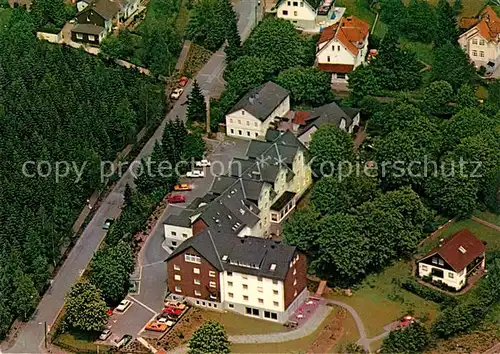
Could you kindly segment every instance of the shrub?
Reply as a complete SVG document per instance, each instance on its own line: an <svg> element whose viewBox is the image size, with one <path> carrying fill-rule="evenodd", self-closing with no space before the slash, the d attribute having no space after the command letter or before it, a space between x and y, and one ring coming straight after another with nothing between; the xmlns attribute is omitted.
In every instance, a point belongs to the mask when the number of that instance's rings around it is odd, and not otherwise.
<svg viewBox="0 0 500 354"><path fill-rule="evenodd" d="M436 290L434 290L423 285L414 279L408 278L400 284L402 288L424 299L440 304L444 307L448 307L455 306L458 302L456 299L449 295L444 294Z"/></svg>

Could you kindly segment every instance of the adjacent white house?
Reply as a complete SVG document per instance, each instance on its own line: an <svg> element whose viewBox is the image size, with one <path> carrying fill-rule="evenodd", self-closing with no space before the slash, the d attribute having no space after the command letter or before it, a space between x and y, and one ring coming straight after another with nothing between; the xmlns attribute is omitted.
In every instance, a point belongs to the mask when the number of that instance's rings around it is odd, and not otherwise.
<svg viewBox="0 0 500 354"><path fill-rule="evenodd" d="M334 102L315 108L307 117L304 122L305 127L300 132L298 138L307 148L309 146L312 136L321 126L328 124L334 124L340 129L348 132L353 133L360 123L360 111L361 110L347 107L340 107Z"/></svg>
<svg viewBox="0 0 500 354"><path fill-rule="evenodd" d="M348 78L348 74L360 65L364 64L368 50L369 26L368 24L354 16L349 16L341 19L340 22L326 28L322 31L317 44L316 53L316 65L320 70L328 72L332 74L332 83L346 83Z"/></svg>
<svg viewBox="0 0 500 354"><path fill-rule="evenodd" d="M316 26L316 8L309 2L305 0L281 0L275 5L276 11L276 17L291 21L296 27L306 29L314 29Z"/></svg>
<svg viewBox="0 0 500 354"><path fill-rule="evenodd" d="M463 229L442 242L440 245L432 250L425 256L417 262L418 266L418 276L422 278L429 276L432 282L441 282L458 291L467 285L467 278L472 272L484 270L485 264L485 255L486 249L483 243L468 230Z"/></svg>
<svg viewBox="0 0 500 354"><path fill-rule="evenodd" d="M482 66L487 67L494 67L500 64L500 18L490 6L487 6L481 13L478 23L460 36L458 40L459 44L468 55L473 63L478 68Z"/></svg>
<svg viewBox="0 0 500 354"><path fill-rule="evenodd" d="M289 91L272 82L268 82L249 91L232 109L226 116L226 134L232 137L244 139L263 139L270 126L274 121L276 117L283 117L290 109L290 98Z"/></svg>

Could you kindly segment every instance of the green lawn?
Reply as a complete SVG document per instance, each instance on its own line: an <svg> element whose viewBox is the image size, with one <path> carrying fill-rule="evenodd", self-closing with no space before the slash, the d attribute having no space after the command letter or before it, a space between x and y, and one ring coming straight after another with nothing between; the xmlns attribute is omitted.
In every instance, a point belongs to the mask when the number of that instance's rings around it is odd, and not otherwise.
<svg viewBox="0 0 500 354"><path fill-rule="evenodd" d="M229 312L224 313L212 311L203 311L203 315L206 320L213 320L222 324L225 328L229 336L230 335L257 334L283 332L287 329L282 325L269 321L265 321Z"/></svg>
<svg viewBox="0 0 500 354"><path fill-rule="evenodd" d="M487 212L476 211L472 214L475 216L486 221L496 225L500 226L500 215L491 213L492 212L485 211Z"/></svg>
<svg viewBox="0 0 500 354"><path fill-rule="evenodd" d="M461 17L473 17L477 15L488 3L490 1L486 0L464 0L462 1L463 7L463 11L462 9ZM437 4L439 0L428 0L430 4L435 5ZM408 0L404 0L405 3L408 3ZM454 2L450 0L450 3Z"/></svg>
<svg viewBox="0 0 500 354"><path fill-rule="evenodd" d="M401 38L400 42L403 49L414 52L417 56L417 58L427 64L432 66L434 62L433 44L429 44L418 42L413 42L408 40L404 38Z"/></svg>
<svg viewBox="0 0 500 354"><path fill-rule="evenodd" d="M369 337L373 337L384 332L383 327L388 324L399 319L404 315L410 312L414 313L417 318L430 320L434 319L438 311L438 306L400 288L393 280L406 277L410 274L410 264L404 261L400 261L379 274L369 275L362 283L358 289L353 291L353 295L349 297L343 295L329 294L326 297L345 302L355 308L362 319Z"/></svg>
<svg viewBox="0 0 500 354"><path fill-rule="evenodd" d="M356 343L359 338L359 333L355 322L351 314L347 311L347 315L342 324L344 332L338 343L333 347L330 353L334 354L335 353L341 353L345 351L345 346L350 343Z"/></svg>
<svg viewBox="0 0 500 354"><path fill-rule="evenodd" d="M363 20L369 24L371 29L373 27L376 17L376 13L370 9L368 5L368 1L364 0L339 0L336 2L336 6L341 7L345 7L346 9L345 15L353 15ZM379 38L383 38L387 30L387 26L379 20L374 31L374 35Z"/></svg>
<svg viewBox="0 0 500 354"><path fill-rule="evenodd" d="M0 29L2 29L8 22L12 13L12 9L10 8L0 8Z"/></svg>
<svg viewBox="0 0 500 354"><path fill-rule="evenodd" d="M99 352L99 350L104 353L108 346L101 345L97 345L93 342L97 339L98 335L99 334L77 333L78 332L72 333L66 332L58 336L54 342L54 344L68 350L85 353L86 352Z"/></svg>
<svg viewBox="0 0 500 354"><path fill-rule="evenodd" d="M320 333L323 328L331 321L336 312L334 310L323 322L318 328L317 330L310 335L296 340L286 342L278 343L243 344L231 344L231 353L305 353L309 347L314 341ZM259 323L263 322L261 319Z"/></svg>
<svg viewBox="0 0 500 354"><path fill-rule="evenodd" d="M468 229L476 236L482 240L487 242L487 250L500 250L500 232L473 221L470 219L459 221L451 225L446 229L438 236L431 241L424 244L419 253L425 254L439 243L439 238L446 238L459 231L463 229Z"/></svg>

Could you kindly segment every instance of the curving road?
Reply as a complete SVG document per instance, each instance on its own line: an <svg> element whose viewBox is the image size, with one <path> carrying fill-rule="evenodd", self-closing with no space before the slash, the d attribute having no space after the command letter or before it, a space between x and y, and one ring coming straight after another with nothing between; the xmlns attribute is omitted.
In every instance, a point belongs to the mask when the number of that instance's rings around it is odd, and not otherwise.
<svg viewBox="0 0 500 354"><path fill-rule="evenodd" d="M101 229L104 221L109 216L116 218L120 215L123 198L123 192L127 183L132 183L134 178L129 168L123 175L116 186L103 202L69 254L67 259L54 279L51 287L41 300L32 319L20 330L12 347L3 351L9 353L18 353L29 354L47 352L43 346L44 334L44 322L50 328L56 319L64 303L64 299L70 288L78 279L81 273L86 267L105 236L105 231ZM212 96L217 96L223 91L224 83L221 78L225 65L225 54L220 50L214 54L198 75L197 79L203 91ZM252 28L255 20L256 0L241 0L233 5L239 16L238 28L242 37L246 39ZM167 120L175 119L176 115L185 120L186 106L182 105L188 96L184 94L183 98L178 101L157 130L141 151L135 161L139 163L141 158L148 156L152 152L155 141L161 138L164 126ZM186 89L187 93L190 88L190 84Z"/></svg>

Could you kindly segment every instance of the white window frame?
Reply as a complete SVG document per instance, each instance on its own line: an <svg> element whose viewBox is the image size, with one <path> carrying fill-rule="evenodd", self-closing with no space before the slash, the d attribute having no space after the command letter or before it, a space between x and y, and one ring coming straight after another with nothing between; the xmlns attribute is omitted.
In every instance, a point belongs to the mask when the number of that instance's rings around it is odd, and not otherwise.
<svg viewBox="0 0 500 354"><path fill-rule="evenodd" d="M194 284L197 285L201 285L201 280L196 278L194 278L193 281Z"/></svg>
<svg viewBox="0 0 500 354"><path fill-rule="evenodd" d="M76 33L76 39L82 40L83 38L83 34L79 33Z"/></svg>
<svg viewBox="0 0 500 354"><path fill-rule="evenodd" d="M186 253L184 256L185 261L191 263L201 264L201 257L192 254Z"/></svg>
<svg viewBox="0 0 500 354"><path fill-rule="evenodd" d="M200 269L198 268L193 268L193 273L196 274L200 274Z"/></svg>
<svg viewBox="0 0 500 354"><path fill-rule="evenodd" d="M174 275L174 280L179 281L181 281L181 276L177 274Z"/></svg>
<svg viewBox="0 0 500 354"><path fill-rule="evenodd" d="M216 288L216 283L214 281L210 281L209 284L210 287L215 288Z"/></svg>
<svg viewBox="0 0 500 354"><path fill-rule="evenodd" d="M209 271L209 277L216 277L216 272L214 271Z"/></svg>
<svg viewBox="0 0 500 354"><path fill-rule="evenodd" d="M174 264L174 270L179 271L180 271L180 266L176 264Z"/></svg>

